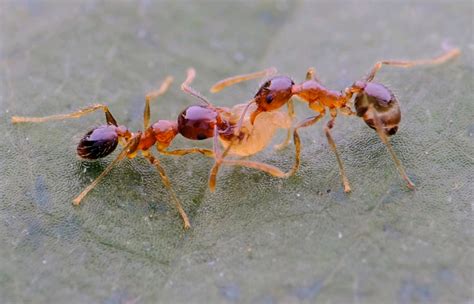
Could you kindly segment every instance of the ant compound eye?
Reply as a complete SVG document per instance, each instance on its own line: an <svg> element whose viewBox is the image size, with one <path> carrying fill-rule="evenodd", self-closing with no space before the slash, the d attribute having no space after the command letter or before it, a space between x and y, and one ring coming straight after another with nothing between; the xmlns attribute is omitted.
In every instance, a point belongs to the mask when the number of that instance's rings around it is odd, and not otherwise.
<svg viewBox="0 0 474 304"><path fill-rule="evenodd" d="M77 154L82 158L91 160L105 157L114 151L118 144L118 136L116 131L116 127L111 125L103 125L86 133L84 137L80 141L77 147Z"/></svg>
<svg viewBox="0 0 474 304"><path fill-rule="evenodd" d="M271 95L267 95L266 97L266 101L268 104L272 103L273 99L273 96Z"/></svg>

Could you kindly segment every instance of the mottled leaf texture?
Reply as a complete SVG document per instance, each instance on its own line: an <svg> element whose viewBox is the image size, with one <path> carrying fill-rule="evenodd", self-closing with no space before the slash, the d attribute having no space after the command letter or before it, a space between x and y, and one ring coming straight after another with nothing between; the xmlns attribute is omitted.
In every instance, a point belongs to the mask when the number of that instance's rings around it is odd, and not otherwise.
<svg viewBox="0 0 474 304"><path fill-rule="evenodd" d="M51 1L3 0L0 5L0 128L3 137L0 152L0 303L364 303L469 303L473 302L473 182L474 178L473 1L145 1ZM333 132L354 192L345 195L340 182L336 160L322 131L327 119L300 132L303 145L301 171L284 181L250 169L224 167L219 173L216 193L207 190L207 176L213 161L200 155L160 158L194 226L186 233L157 172L144 158L123 161L85 198L82 205L74 208L70 202L106 167L118 152L96 162L81 161L75 154L76 145L86 132L106 122L102 111L77 119L36 124L10 124L11 115L40 116L70 112L94 103L106 103L119 123L137 131L143 124L144 94L157 88L168 74L176 79L170 91L151 104L152 120L171 119L196 100L178 90L187 68L193 65L198 73L193 86L217 104L228 106L246 101L255 94L260 80L245 82L213 95L207 89L221 78L274 66L298 82L304 79L307 68L313 65L322 82L339 91L367 74L377 59L415 59L435 56L451 46L461 47L462 56L443 65L405 69L385 66L375 78L393 90L402 107L402 120L399 131L392 139L393 146L417 187L415 191L407 190L378 135L356 117L338 117ZM276 152L270 147L253 159L290 169L294 154L291 148ZM305 104L295 102L298 120L312 115ZM180 137L173 144L173 148L191 147L195 144ZM211 141L200 141L195 146L211 148ZM284 139L283 131L275 139L275 144Z"/></svg>

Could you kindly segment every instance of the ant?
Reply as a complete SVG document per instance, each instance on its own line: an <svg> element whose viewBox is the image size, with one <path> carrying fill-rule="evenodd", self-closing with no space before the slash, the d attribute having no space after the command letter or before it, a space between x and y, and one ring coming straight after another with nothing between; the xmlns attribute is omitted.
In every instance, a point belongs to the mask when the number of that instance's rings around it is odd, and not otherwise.
<svg viewBox="0 0 474 304"><path fill-rule="evenodd" d="M294 174L298 169L300 162L301 143L298 133L298 129L310 126L318 122L326 114L326 107L329 111L330 119L324 128L328 142L335 155L339 168L341 179L345 192L350 192L351 188L348 181L341 158L330 131L334 126L338 112L348 116L356 115L362 118L369 127L375 130L382 141L386 146L393 160L400 175L410 189L414 189L415 185L406 174L390 143L389 138L397 132L401 117L399 102L391 90L384 85L373 81L377 73L383 65L407 68L420 65L430 65L441 64L459 55L461 50L454 48L435 58L429 59L403 61L399 60L387 60L377 61L368 75L341 92L329 89L323 86L317 76L314 68L308 68L306 75L306 80L299 84L295 84L293 80L286 76L275 76L263 83L249 104L256 104L257 108L251 112L250 121L253 123L259 115L278 109L284 105L288 105L289 112L292 112L291 98L295 95L307 103L310 108L318 114L307 118L295 125L293 137L296 153L296 158L294 166L284 177ZM221 80L211 87L210 91L214 93L219 91L228 86L263 75L265 73L257 72L251 74L239 75ZM352 98L355 94L354 105L355 111L351 109ZM288 135L286 143L290 140Z"/></svg>
<svg viewBox="0 0 474 304"><path fill-rule="evenodd" d="M130 159L136 157L139 151L158 171L163 183L167 189L183 221L184 229L191 228L189 219L172 187L171 183L159 161L150 150L154 145L160 154L167 155L181 156L192 153L200 153L206 156L215 158L215 164L211 170L209 185L212 192L215 188L217 173L220 165L243 166L260 170L279 177L284 177L285 173L273 166L257 162L242 160L224 160L227 154L246 156L254 154L265 148L269 144L277 128L291 129L291 118L277 111L267 113L251 124L249 117L242 114L250 107L245 104L235 106L231 109L213 106L208 100L189 86L195 76L195 70L191 68L187 72L187 78L180 87L183 91L201 100L204 104L190 106L180 113L176 121L160 120L150 125L150 102L164 94L172 83L173 78L169 76L163 81L159 89L146 94L145 98L144 119L144 131L131 132L126 126L119 125L106 105L102 104L95 104L68 114L62 114L43 117L25 117L15 116L11 118L12 123L36 123L73 118L78 118L101 109L105 113L106 123L87 132L79 142L76 150L79 157L88 160L94 160L105 157L113 152L119 144L123 146L122 150L100 175L73 200L73 205L79 205L82 200L112 169L118 163L126 157ZM214 150L197 148L166 150L178 133L187 138L193 140L214 139ZM219 140L226 150L222 153L219 146Z"/></svg>

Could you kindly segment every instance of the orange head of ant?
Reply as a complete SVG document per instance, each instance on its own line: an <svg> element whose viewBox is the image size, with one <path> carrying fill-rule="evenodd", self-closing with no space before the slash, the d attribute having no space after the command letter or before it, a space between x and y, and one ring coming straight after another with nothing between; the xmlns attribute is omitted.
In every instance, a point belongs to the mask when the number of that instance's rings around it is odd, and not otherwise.
<svg viewBox="0 0 474 304"><path fill-rule="evenodd" d="M216 127L220 130L224 130L228 128L227 122L223 120L217 108L215 108L208 105L193 105L188 107L183 111L182 111L178 117L178 132L186 138L194 140L203 140L214 136L214 131Z"/></svg>
<svg viewBox="0 0 474 304"><path fill-rule="evenodd" d="M118 144L119 134L119 129L125 127L117 127L113 125L102 125L90 131L88 131L80 141L77 147L77 154L82 158L91 160L105 157L111 153L115 150Z"/></svg>
<svg viewBox="0 0 474 304"><path fill-rule="evenodd" d="M261 112L265 112L275 110L281 107L289 101L293 94L292 91L292 87L294 84L293 80L286 76L276 76L266 81L259 89L254 98L257 108L251 116L251 121L252 125L257 115Z"/></svg>
<svg viewBox="0 0 474 304"><path fill-rule="evenodd" d="M399 123L401 119L401 114L398 101L393 93L385 86L379 83L358 81L352 86L360 91L356 93L354 105L358 116L363 118L367 125L373 129L375 129L375 118L377 118L380 123L385 134L389 136L393 135L397 132Z"/></svg>

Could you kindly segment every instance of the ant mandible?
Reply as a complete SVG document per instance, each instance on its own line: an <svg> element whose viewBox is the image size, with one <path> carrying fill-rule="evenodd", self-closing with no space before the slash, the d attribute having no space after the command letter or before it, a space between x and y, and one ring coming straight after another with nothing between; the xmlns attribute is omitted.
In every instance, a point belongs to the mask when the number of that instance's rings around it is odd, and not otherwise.
<svg viewBox="0 0 474 304"><path fill-rule="evenodd" d="M287 103L292 112L291 98L295 95L307 103L310 108L318 114L303 120L296 125L293 132L293 137L296 153L296 158L294 166L287 175L290 175L297 171L300 161L301 142L298 133L298 129L310 126L319 121L325 115L327 107L331 117L324 129L329 144L336 157L339 168L341 179L345 192L351 191L341 158L331 134L338 112L348 116L356 115L362 118L369 127L375 130L382 141L386 146L393 160L400 175L406 182L408 188L414 189L414 184L406 174L389 141L389 137L397 132L401 117L399 104L394 94L384 85L373 81L376 74L383 65L407 68L420 65L441 64L459 55L461 50L454 48L435 58L409 61L395 60L384 60L376 62L368 75L341 92L328 89L322 85L315 72L315 68L309 68L306 75L306 80L299 84L295 84L293 80L286 76L275 76L266 81L259 89L250 103L257 105L257 109L252 111L250 119L252 123L260 114L275 110ZM222 80L211 87L211 92L217 92L228 86L247 80L255 78L264 73L257 72L251 74L239 75ZM355 94L354 104L355 112L351 108L352 98Z"/></svg>
<svg viewBox="0 0 474 304"><path fill-rule="evenodd" d="M205 104L189 106L179 114L177 121L160 120L150 125L150 102L165 93L173 81L173 77L167 77L161 85L160 89L146 94L144 114L144 131L131 132L126 126L119 125L105 104L95 104L68 114L62 114L43 117L28 117L12 116L12 123L36 123L73 118L78 118L101 109L105 114L106 124L97 127L86 133L77 146L77 155L84 159L93 160L105 157L114 151L119 143L124 147L119 154L93 182L80 193L73 201L73 205L79 205L82 200L112 169L115 165L126 157L132 159L140 152L158 171L163 183L168 190L173 201L183 221L185 230L191 227L189 219L172 187L171 183L159 161L150 150L154 145L160 154L167 155L181 156L192 153L200 153L206 156L215 158L216 162L211 171L209 182L211 190L215 189L216 177L220 165L243 166L264 171L275 176L284 177L285 173L273 166L257 162L242 160L227 160L223 158L228 154L247 156L257 153L269 144L277 128L284 128L289 129L291 125L291 118L278 112L270 112L260 118L254 124L250 124L248 114L245 118L242 114L248 106L244 104L235 106L231 109L212 106L210 102L189 86L195 76L195 72L192 68L188 70L186 81L181 85L182 90L200 99ZM189 139L199 140L214 137L214 149L190 148L186 149L166 150L178 133ZM219 140L226 150L222 153L219 147Z"/></svg>

